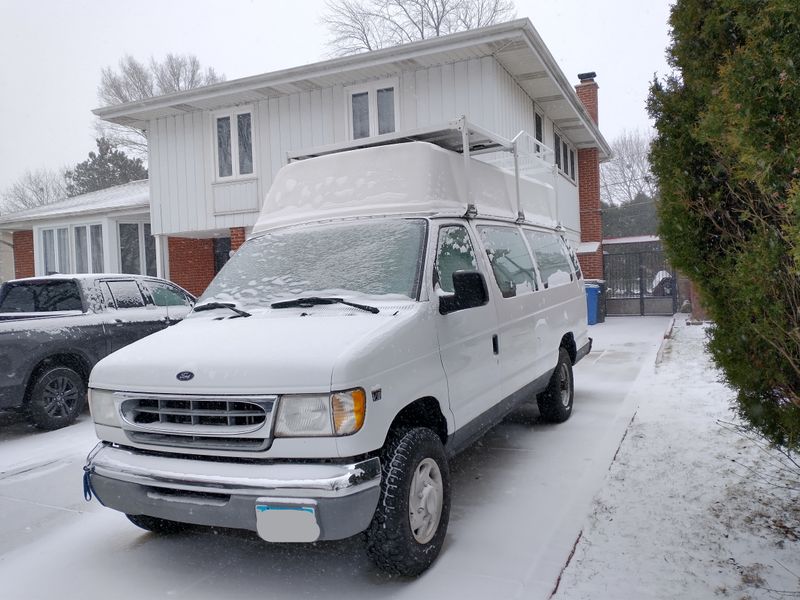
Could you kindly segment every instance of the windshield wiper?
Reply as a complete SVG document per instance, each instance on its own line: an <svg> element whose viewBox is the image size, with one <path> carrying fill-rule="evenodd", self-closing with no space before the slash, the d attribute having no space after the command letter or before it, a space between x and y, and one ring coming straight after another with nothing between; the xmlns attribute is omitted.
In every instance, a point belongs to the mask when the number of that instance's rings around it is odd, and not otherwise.
<svg viewBox="0 0 800 600"><path fill-rule="evenodd" d="M350 302L341 298L333 297L303 297L295 299L271 303L271 307L276 309L294 307L301 307L305 308L317 305L336 304L341 304L349 306L375 314L380 312L378 308L371 306Z"/></svg>
<svg viewBox="0 0 800 600"><path fill-rule="evenodd" d="M244 317L248 317L252 316L250 313L238 308L233 303L223 302L210 302L200 305L196 305L193 310L198 312L222 308L231 310L239 316Z"/></svg>

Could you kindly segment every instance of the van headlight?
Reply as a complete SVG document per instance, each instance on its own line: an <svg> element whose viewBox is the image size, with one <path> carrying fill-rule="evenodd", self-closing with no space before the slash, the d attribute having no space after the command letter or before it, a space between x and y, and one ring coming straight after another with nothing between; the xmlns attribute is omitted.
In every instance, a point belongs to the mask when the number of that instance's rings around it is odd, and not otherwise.
<svg viewBox="0 0 800 600"><path fill-rule="evenodd" d="M366 396L363 389L358 388L325 395L285 395L280 398L277 411L275 426L275 437L330 436L343 436L355 433L362 427L365 418Z"/></svg>
<svg viewBox="0 0 800 600"><path fill-rule="evenodd" d="M119 427L120 424L114 399L114 393L109 391L90 388L88 395L91 415L95 423L101 425Z"/></svg>

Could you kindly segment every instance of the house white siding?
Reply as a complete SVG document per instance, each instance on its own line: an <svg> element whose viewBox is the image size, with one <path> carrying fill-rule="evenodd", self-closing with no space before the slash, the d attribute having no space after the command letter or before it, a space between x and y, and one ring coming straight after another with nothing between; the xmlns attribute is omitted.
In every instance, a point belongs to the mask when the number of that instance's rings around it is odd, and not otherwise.
<svg viewBox="0 0 800 600"><path fill-rule="evenodd" d="M198 111L150 120L149 134L152 226L155 234L191 234L222 232L232 227L248 227L253 224L273 177L285 162L287 152L347 141L350 135L348 85L335 85L330 87L267 98L236 109L252 109L254 174L223 182L215 181L214 115L213 111ZM395 129L399 131L445 124L463 114L480 127L512 138L521 128L533 133L533 101L493 57L481 57L424 68L401 71L392 77L396 100ZM552 144L552 124L548 124L550 140Z"/></svg>
<svg viewBox="0 0 800 600"><path fill-rule="evenodd" d="M14 278L14 258L13 251L11 246L12 242L12 236L10 233L0 232L0 282Z"/></svg>

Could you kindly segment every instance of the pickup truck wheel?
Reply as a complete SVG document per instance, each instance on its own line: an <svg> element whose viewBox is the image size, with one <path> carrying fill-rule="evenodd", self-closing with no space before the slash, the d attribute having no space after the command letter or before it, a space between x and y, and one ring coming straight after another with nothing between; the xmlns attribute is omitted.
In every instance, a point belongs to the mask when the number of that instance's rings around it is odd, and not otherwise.
<svg viewBox="0 0 800 600"><path fill-rule="evenodd" d="M559 360L546 389L538 395L537 402L541 416L546 421L552 423L562 423L570 417L573 405L574 389L574 383L571 359L566 349L562 347L559 350Z"/></svg>
<svg viewBox="0 0 800 600"><path fill-rule="evenodd" d="M179 533L188 529L190 525L183 523L145 515L134 515L126 514L126 517L135 525L145 530L160 534L170 534Z"/></svg>
<svg viewBox="0 0 800 600"><path fill-rule="evenodd" d="M71 368L62 366L54 366L45 369L40 373L32 388L28 408L29 417L36 427L47 430L54 430L68 425L74 422L86 404L86 385L81 376Z"/></svg>
<svg viewBox="0 0 800 600"><path fill-rule="evenodd" d="M448 525L450 505L450 483L448 463L440 438L428 428L415 428L398 432L391 436L381 456L382 466L381 495L373 520L365 533L367 553L376 565L387 573L406 576L415 576L426 570L440 553Z"/></svg>

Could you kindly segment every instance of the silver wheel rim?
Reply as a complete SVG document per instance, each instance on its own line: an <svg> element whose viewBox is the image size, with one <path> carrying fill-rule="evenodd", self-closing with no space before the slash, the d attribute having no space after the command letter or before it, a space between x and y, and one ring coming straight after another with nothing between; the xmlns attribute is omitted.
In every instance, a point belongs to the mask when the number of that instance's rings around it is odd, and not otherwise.
<svg viewBox="0 0 800 600"><path fill-rule="evenodd" d="M425 458L420 462L415 471L411 482L409 502L409 514L411 530L416 541L421 544L426 544L433 538L438 528L443 506L443 488L441 472L436 462L430 458Z"/></svg>
<svg viewBox="0 0 800 600"><path fill-rule="evenodd" d="M570 404L570 374L568 366L563 362L560 367L559 388L562 405L566 408L568 408Z"/></svg>

